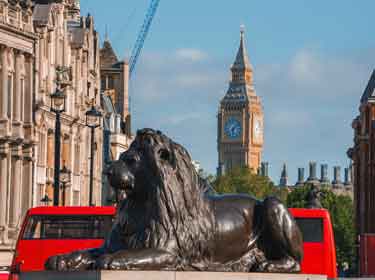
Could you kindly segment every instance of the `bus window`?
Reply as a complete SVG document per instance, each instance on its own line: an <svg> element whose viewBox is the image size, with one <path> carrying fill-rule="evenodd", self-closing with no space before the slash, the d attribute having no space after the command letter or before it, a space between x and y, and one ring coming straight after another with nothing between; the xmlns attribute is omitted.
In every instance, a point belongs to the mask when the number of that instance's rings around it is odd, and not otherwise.
<svg viewBox="0 0 375 280"><path fill-rule="evenodd" d="M319 218L295 218L296 221L300 229L303 236L303 242L323 242L323 219Z"/></svg>
<svg viewBox="0 0 375 280"><path fill-rule="evenodd" d="M112 224L112 216L106 215L98 216L100 215L88 216L66 216L56 215L52 216L44 215L38 216L30 216L23 235L23 240L38 239L104 239L106 235L110 232Z"/></svg>

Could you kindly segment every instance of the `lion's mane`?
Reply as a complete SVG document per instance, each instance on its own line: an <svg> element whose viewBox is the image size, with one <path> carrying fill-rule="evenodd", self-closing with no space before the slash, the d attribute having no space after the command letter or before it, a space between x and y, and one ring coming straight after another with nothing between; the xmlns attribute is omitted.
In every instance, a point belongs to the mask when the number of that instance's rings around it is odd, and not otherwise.
<svg viewBox="0 0 375 280"><path fill-rule="evenodd" d="M130 197L122 202L118 210L118 217L123 233L123 242L130 248L163 248L181 257L191 260L198 260L201 264L204 256L212 256L211 245L207 244L207 240L211 240L214 233L214 218L209 204L205 202L204 196L210 189L209 185L198 175L193 166L191 158L187 151L180 145L174 142L160 132L149 129L145 129L138 132L134 142L137 147L129 147L136 150L140 146L147 150L144 155L144 161L152 163L153 172L148 172L147 185L138 187L144 188L147 193L143 202ZM171 157L168 163L158 156L158 151L168 150Z"/></svg>

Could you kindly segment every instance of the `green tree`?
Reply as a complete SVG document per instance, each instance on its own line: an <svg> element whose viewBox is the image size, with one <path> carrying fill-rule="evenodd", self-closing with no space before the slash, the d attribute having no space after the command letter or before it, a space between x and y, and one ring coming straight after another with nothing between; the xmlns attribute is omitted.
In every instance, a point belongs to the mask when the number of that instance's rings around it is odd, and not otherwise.
<svg viewBox="0 0 375 280"><path fill-rule="evenodd" d="M213 184L215 190L219 193L242 193L249 194L259 199L263 199L267 196L272 195L279 197L281 200L285 201L287 195L287 191L274 186L273 182L267 177L262 176L255 174L249 168L243 167L245 168L236 168L232 170L223 176L217 177Z"/></svg>
<svg viewBox="0 0 375 280"><path fill-rule="evenodd" d="M350 197L342 195L337 195L331 191L328 187L321 188L322 195L321 202L324 208L325 208L330 212L335 238L337 258L337 262L341 264L346 261L350 265L355 263L356 254L355 247L354 211L352 199ZM310 186L305 186L303 187L297 188L290 193L287 198L287 206L291 208L301 208L306 207L307 202L306 200L307 194L310 190Z"/></svg>

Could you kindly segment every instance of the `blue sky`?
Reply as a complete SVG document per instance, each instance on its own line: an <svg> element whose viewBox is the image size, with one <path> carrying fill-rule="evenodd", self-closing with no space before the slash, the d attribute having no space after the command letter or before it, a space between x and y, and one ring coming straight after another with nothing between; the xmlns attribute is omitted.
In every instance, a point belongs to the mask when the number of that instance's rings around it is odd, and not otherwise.
<svg viewBox="0 0 375 280"><path fill-rule="evenodd" d="M265 116L265 141L264 160L270 162L270 176L277 181L284 161L288 166L290 183L296 183L298 167L307 167L310 160L330 164L330 176L334 165L349 165L345 152L352 144L353 135L350 122L357 114L360 97L375 64L375 38L373 32L375 1L371 0L324 0L291 0L285 1L253 0L235 0L231 1L195 0L183 1L161 0L160 5L130 87L133 124L133 130L144 127L153 127L161 130L188 148L193 158L201 162L203 168L214 174L217 165L216 116L219 102L227 89L230 66L234 59L239 43L239 25L245 24L248 53L254 67L256 92L263 100ZM149 3L145 0L81 0L82 13L94 15L97 29L104 39L106 25L113 45L120 57L129 56Z"/></svg>

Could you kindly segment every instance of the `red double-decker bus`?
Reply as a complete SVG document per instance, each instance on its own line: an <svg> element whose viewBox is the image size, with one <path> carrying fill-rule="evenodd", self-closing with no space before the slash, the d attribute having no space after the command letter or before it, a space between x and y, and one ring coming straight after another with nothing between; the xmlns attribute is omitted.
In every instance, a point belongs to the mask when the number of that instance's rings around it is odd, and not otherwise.
<svg viewBox="0 0 375 280"><path fill-rule="evenodd" d="M11 268L12 275L16 277L19 272L43 271L45 262L50 256L67 253L77 250L99 247L103 244L105 237L110 231L113 219L116 211L114 207L37 207L28 211L22 226L16 246L16 248ZM307 274L314 274L327 275L328 278L337 278L336 263L336 255L334 237L329 212L323 209L289 209L291 213L295 218L300 228L303 235L304 247L304 257L302 263L302 273Z"/></svg>
<svg viewBox="0 0 375 280"><path fill-rule="evenodd" d="M21 229L16 246L11 267L11 272L16 273L21 272L40 271L44 270L44 264L50 256L67 253L77 250L100 247L103 243L106 235L110 232L115 212L115 207L38 207L28 210Z"/></svg>

